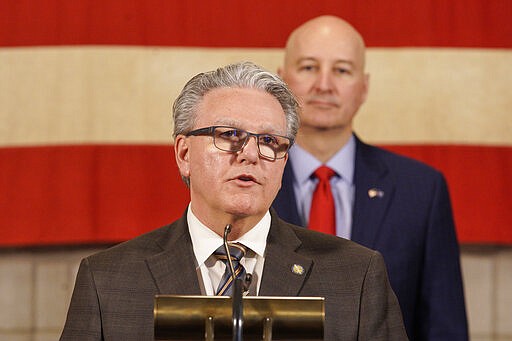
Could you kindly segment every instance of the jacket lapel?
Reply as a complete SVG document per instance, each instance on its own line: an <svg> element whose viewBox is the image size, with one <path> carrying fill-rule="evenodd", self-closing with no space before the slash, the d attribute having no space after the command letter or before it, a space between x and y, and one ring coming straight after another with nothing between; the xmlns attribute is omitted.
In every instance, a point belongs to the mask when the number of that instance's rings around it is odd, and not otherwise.
<svg viewBox="0 0 512 341"><path fill-rule="evenodd" d="M185 214L177 221L169 226L169 230L166 236L157 241L163 251L146 259L148 267L152 274L158 288L160 294L199 295L201 294L198 277L196 272L195 257L193 253L192 244L188 230Z"/></svg>
<svg viewBox="0 0 512 341"><path fill-rule="evenodd" d="M278 218L275 212L271 209L272 221L267 243L264 267L259 296L298 296L312 265L312 260L296 252L301 243L291 228ZM158 288L159 294L196 295L201 295L198 278L195 269L194 256L185 216L169 226L170 232L157 241L163 251L147 258L146 262Z"/></svg>
<svg viewBox="0 0 512 341"><path fill-rule="evenodd" d="M389 206L394 195L394 184L386 165L382 161L377 153L375 148L365 144L356 137L356 141L355 182L355 197L354 210L351 239L370 248L374 248L381 227Z"/></svg>
<svg viewBox="0 0 512 341"><path fill-rule="evenodd" d="M272 215L272 223L267 242L264 268L262 276L261 286L259 292L259 296L297 296L303 286L312 265L312 260L296 252L297 248L301 245L301 241L297 237L293 231L271 211Z"/></svg>

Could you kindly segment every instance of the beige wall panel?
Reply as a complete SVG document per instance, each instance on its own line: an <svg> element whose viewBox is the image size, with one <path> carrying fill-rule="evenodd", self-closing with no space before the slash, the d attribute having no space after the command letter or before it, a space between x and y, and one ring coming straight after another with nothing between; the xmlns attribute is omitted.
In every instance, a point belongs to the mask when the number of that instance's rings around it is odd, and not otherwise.
<svg viewBox="0 0 512 341"><path fill-rule="evenodd" d="M479 249L470 247L469 250L462 249L461 256L461 264L464 283L466 306L468 321L471 336L480 336L482 337L491 336L493 332L495 316L494 303L494 267L495 253L484 248Z"/></svg>
<svg viewBox="0 0 512 341"><path fill-rule="evenodd" d="M67 265L64 259L55 259L37 260L35 268L35 286L34 290L35 298L34 311L35 325L38 330L58 330L62 328L62 316L65 316L68 309L68 302L62 298L67 297L67 284L68 280L67 271Z"/></svg>
<svg viewBox="0 0 512 341"><path fill-rule="evenodd" d="M33 324L33 304L32 300L33 282L33 270L32 257L29 253L19 252L20 253L6 255L0 254L0 335L12 333L16 331L28 331ZM0 338L0 340L6 340L6 338Z"/></svg>
<svg viewBox="0 0 512 341"><path fill-rule="evenodd" d="M33 341L32 334L29 332L18 332L14 333L4 332L0 331L0 340L19 341Z"/></svg>
<svg viewBox="0 0 512 341"><path fill-rule="evenodd" d="M496 292L497 314L496 324L497 326L498 335L503 336L509 336L512 340L512 249L508 249L503 251L498 255L497 260Z"/></svg>
<svg viewBox="0 0 512 341"><path fill-rule="evenodd" d="M12 48L0 50L0 146L17 145L81 143L165 143L169 141L171 127L170 112L171 103L188 79L199 72L240 60L251 60L275 72L282 59L282 49L159 48L141 47L46 47L42 48ZM510 113L512 102L508 87L512 79L512 52L508 50L432 49L369 49L368 68L371 75L370 97L356 119L356 131L368 141L386 143L431 143L512 144L512 119Z"/></svg>

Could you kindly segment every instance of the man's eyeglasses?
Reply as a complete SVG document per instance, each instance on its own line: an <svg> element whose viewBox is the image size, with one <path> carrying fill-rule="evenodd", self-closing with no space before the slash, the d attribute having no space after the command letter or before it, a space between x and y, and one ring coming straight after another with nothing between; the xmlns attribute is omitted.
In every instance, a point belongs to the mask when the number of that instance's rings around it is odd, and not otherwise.
<svg viewBox="0 0 512 341"><path fill-rule="evenodd" d="M243 149L252 135L256 138L259 154L261 156L267 159L272 160L280 159L285 157L293 142L289 137L266 133L260 134L253 133L237 128L226 126L212 126L194 130L187 133L186 136L212 136L214 144L219 150L230 152L237 152Z"/></svg>

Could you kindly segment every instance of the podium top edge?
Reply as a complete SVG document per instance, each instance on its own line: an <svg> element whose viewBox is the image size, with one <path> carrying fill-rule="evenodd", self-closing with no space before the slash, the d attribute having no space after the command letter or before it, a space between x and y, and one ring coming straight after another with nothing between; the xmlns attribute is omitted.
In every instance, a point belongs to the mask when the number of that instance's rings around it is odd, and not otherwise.
<svg viewBox="0 0 512 341"><path fill-rule="evenodd" d="M311 297L303 296L305 297L285 296L244 296L243 299L256 300L281 300L312 301L325 301L325 297ZM196 295L181 295L161 294L157 294L154 298L179 298L202 299L232 299L228 296L218 296Z"/></svg>

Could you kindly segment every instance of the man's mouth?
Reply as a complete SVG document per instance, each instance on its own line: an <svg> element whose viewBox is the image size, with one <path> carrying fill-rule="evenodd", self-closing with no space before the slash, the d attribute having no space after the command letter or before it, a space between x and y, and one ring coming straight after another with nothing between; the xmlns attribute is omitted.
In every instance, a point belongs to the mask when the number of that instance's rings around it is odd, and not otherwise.
<svg viewBox="0 0 512 341"><path fill-rule="evenodd" d="M338 102L335 98L323 97L312 97L307 100L307 104L316 106L325 107L337 107L339 106Z"/></svg>
<svg viewBox="0 0 512 341"><path fill-rule="evenodd" d="M251 182L258 183L258 181L252 175L244 174L243 174L236 177L235 180L239 180L245 182Z"/></svg>
<svg viewBox="0 0 512 341"><path fill-rule="evenodd" d="M246 181L255 181L254 177L253 177L249 175L242 175L238 177L239 180Z"/></svg>
<svg viewBox="0 0 512 341"><path fill-rule="evenodd" d="M309 105L321 107L338 107L338 104L334 102L330 101L316 100L312 100L308 101L308 103Z"/></svg>

